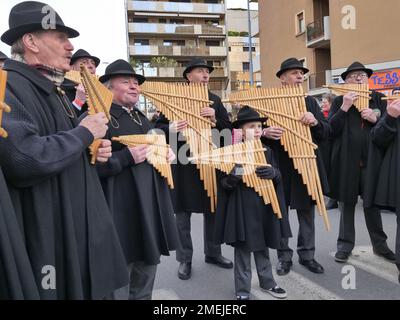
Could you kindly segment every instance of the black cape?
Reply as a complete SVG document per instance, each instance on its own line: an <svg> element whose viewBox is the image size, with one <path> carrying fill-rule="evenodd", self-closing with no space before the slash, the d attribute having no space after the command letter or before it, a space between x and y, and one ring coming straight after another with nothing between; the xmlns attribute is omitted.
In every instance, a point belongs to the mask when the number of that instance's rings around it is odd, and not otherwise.
<svg viewBox="0 0 400 320"><path fill-rule="evenodd" d="M314 203L308 194L307 189L303 182L300 174L294 169L293 160L289 158L288 154L284 149L279 141L262 138L263 142L272 148L274 154L277 159L282 176L286 203L291 209L302 210L309 209ZM311 128L312 139L315 144L319 145L328 139L330 131L329 125L326 119L325 119L315 98L308 96L306 99L306 105L307 111L311 112L319 122L317 126ZM325 168L320 150L316 149L316 155L317 167L319 174L323 191L325 195L329 189Z"/></svg>
<svg viewBox="0 0 400 320"><path fill-rule="evenodd" d="M218 201L216 215L215 242L218 244L226 243L235 246L241 246L245 245L248 251L252 252L264 250L265 247L278 249L281 239L292 237L284 195L281 176L274 180L275 187L282 214L282 220L278 219L274 213L270 205L265 205L263 200L253 189L246 186L242 181L235 180L231 182L228 175L224 173L219 173ZM272 155L272 151L268 148L266 155L267 161L274 167L278 166Z"/></svg>
<svg viewBox="0 0 400 320"><path fill-rule="evenodd" d="M13 110L4 116L4 126L9 133L9 137L0 141L0 160L16 213L21 222L28 252L39 291L41 299L101 299L107 296L113 291L126 285L128 281L127 269L123 254L95 167L89 164L87 148L93 141L93 136L85 127L78 126L66 98L57 91L53 83L29 66L19 62L8 60L5 68L8 72L6 102ZM47 290L41 286L43 266L53 266L56 272L56 290Z"/></svg>
<svg viewBox="0 0 400 320"><path fill-rule="evenodd" d="M149 265L159 264L161 255L169 256L169 251L175 250L179 244L175 218L167 182L147 161L136 165L128 148L117 142L112 142L113 156L107 163L97 167L107 199L113 215L115 223L125 255L127 263L142 261ZM153 125L139 110L138 113L142 126L133 121L128 114L120 105L112 104L111 114L114 119L110 124L107 138L117 137L123 135L146 134L153 129Z"/></svg>
<svg viewBox="0 0 400 320"><path fill-rule="evenodd" d="M190 151L188 145L183 141L178 141L178 134L169 134L169 122L162 113L156 123L156 128L162 129L165 133L169 143L177 156L179 149L182 154L179 161L172 165L175 189L171 191L171 196L173 201L175 213L185 212L202 213L211 213L210 200L204 188L203 183L200 179L200 175L199 171L194 164L188 163L187 159L190 155ZM215 129L219 131L227 129L231 132L232 126L229 120L228 114L219 97L209 92L209 99L214 102L211 107L215 109L217 122ZM213 140L216 145L230 144L230 141L219 140L214 133ZM183 155L186 149L186 156Z"/></svg>
<svg viewBox="0 0 400 320"><path fill-rule="evenodd" d="M0 169L0 300L36 300L40 298L31 266L23 237L10 199L1 168Z"/></svg>
<svg viewBox="0 0 400 320"><path fill-rule="evenodd" d="M382 208L389 209L394 211L400 209L400 120L393 118L386 113L371 131L371 141L369 150L367 174L364 198L364 206L369 207L376 205Z"/></svg>
<svg viewBox="0 0 400 320"><path fill-rule="evenodd" d="M360 183L361 168L368 166L368 149L370 141L370 133L374 124L363 120L359 112L354 106L350 108L348 112L344 112L340 109L343 103L343 96L339 96L333 101L329 118L331 129L332 147L329 173L330 197L339 201L347 203L357 203L359 195L363 196L364 188L364 184ZM376 92L372 92L369 107L372 109L379 109L383 115L386 110L386 102L382 100L383 94Z"/></svg>
<svg viewBox="0 0 400 320"><path fill-rule="evenodd" d="M76 94L76 87L77 85L73 82L67 79L65 79L61 86L62 89L64 90L65 94L71 103L75 100ZM85 102L80 110L78 109L74 106L74 111L79 118L82 114L83 114L88 111L88 104Z"/></svg>

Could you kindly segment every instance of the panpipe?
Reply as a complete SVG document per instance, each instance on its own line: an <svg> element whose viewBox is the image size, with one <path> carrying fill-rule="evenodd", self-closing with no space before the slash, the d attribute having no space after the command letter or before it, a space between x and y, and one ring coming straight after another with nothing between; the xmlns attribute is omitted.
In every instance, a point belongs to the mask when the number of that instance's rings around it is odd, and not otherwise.
<svg viewBox="0 0 400 320"><path fill-rule="evenodd" d="M7 79L7 72L3 70L0 70L0 137L6 138L9 134L2 128L1 123L2 125L3 112L10 112L11 110L9 106L4 102L5 98L5 94Z"/></svg>
<svg viewBox="0 0 400 320"><path fill-rule="evenodd" d="M255 109L262 115L268 118L268 125L271 126L281 127L285 130L280 140L282 146L292 160L295 169L300 175L309 195L316 203L320 213L323 217L326 229L330 231L330 223L326 211L322 188L317 166L315 150L319 147L313 143L311 133L310 127L301 123L300 118L307 112L305 100L306 95L303 91L302 85L290 86L266 88L255 88L243 91L232 93L229 97L229 102L244 105L248 105Z"/></svg>
<svg viewBox="0 0 400 320"><path fill-rule="evenodd" d="M213 150L211 152L205 153L189 159L192 162L199 163L213 167L227 174L231 172L236 165L242 165L243 169L243 182L249 187L255 190L259 196L263 199L266 205L270 204L275 214L281 219L282 215L279 204L274 185L272 180L261 179L256 175L255 171L257 167L261 167L270 166L267 162L264 151L265 151L260 139L256 139Z"/></svg>
<svg viewBox="0 0 400 320"><path fill-rule="evenodd" d="M395 94L397 95L389 95L385 97L382 98L382 100L399 100L400 98L400 94Z"/></svg>
<svg viewBox="0 0 400 320"><path fill-rule="evenodd" d="M327 85L326 85L322 87L327 88L334 92L334 93L338 95L342 95L346 94L350 92L354 92L358 94L358 99L354 100L354 105L360 112L364 110L369 108L369 100L371 99L370 94L373 92L369 90L369 84L340 84L338 85L333 84Z"/></svg>
<svg viewBox="0 0 400 320"><path fill-rule="evenodd" d="M82 84L81 73L79 71L73 70L71 70L65 74L65 79L67 79L77 84Z"/></svg>
<svg viewBox="0 0 400 320"><path fill-rule="evenodd" d="M92 75L87 69L84 65L81 65L81 69L80 73L82 82L86 92L88 108L88 114L93 115L102 112L104 112L107 118L111 121L110 109L113 101L113 93L105 87L102 83L98 81L97 77ZM91 156L91 164L95 164L98 150L101 144L101 140L97 138L89 148Z"/></svg>
<svg viewBox="0 0 400 320"><path fill-rule="evenodd" d="M157 109L171 122L186 120L189 126L183 132L190 149L192 156L196 157L200 154L210 151L217 147L213 144L211 128L215 126L213 122L206 118L200 115L202 109L210 106L212 103L209 99L207 86L202 84L173 83L155 82L145 82L141 87L141 93L154 104ZM200 173L200 179L203 181L204 187L210 200L211 212L215 212L217 189L215 169L209 166L197 164L197 167Z"/></svg>
<svg viewBox="0 0 400 320"><path fill-rule="evenodd" d="M149 149L147 160L160 174L163 177L167 180L167 182L171 189L175 188L174 187L173 178L171 169L171 165L167 161L168 154L169 150L169 146L166 142L165 135L161 134L149 134L145 135L129 135L117 137L111 139L129 147L133 147L141 145L148 145Z"/></svg>

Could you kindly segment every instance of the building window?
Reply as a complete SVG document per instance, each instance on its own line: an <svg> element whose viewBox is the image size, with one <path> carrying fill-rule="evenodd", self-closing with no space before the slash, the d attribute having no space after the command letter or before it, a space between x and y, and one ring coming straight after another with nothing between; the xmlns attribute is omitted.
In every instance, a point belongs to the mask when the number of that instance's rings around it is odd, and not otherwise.
<svg viewBox="0 0 400 320"><path fill-rule="evenodd" d="M148 23L148 18L138 17L133 17L132 20L132 22L137 23Z"/></svg>
<svg viewBox="0 0 400 320"><path fill-rule="evenodd" d="M167 23L167 19L163 18L160 18L159 21L159 23L166 24Z"/></svg>
<svg viewBox="0 0 400 320"><path fill-rule="evenodd" d="M229 52L233 51L232 50L231 46L230 48L229 46Z"/></svg>
<svg viewBox="0 0 400 320"><path fill-rule="evenodd" d="M221 45L220 42L221 41L213 40L206 40L206 46L211 47L217 47Z"/></svg>
<svg viewBox="0 0 400 320"><path fill-rule="evenodd" d="M242 63L243 71L249 71L250 69L250 62L244 62Z"/></svg>
<svg viewBox="0 0 400 320"><path fill-rule="evenodd" d="M173 24L179 24L177 25L181 24L184 24L184 19L170 19L170 23Z"/></svg>
<svg viewBox="0 0 400 320"><path fill-rule="evenodd" d="M207 19L206 21L205 19L205 24L209 25L218 26L219 24L219 20L217 19Z"/></svg>
<svg viewBox="0 0 400 320"><path fill-rule="evenodd" d="M296 34L303 34L306 30L305 19L305 15L304 10L296 15Z"/></svg>
<svg viewBox="0 0 400 320"><path fill-rule="evenodd" d="M243 48L243 52L249 52L249 47L248 46L244 46ZM256 47L252 47L252 52L256 52Z"/></svg>
<svg viewBox="0 0 400 320"><path fill-rule="evenodd" d="M137 45L148 46L149 44L149 40L147 39L135 39L134 42L135 47Z"/></svg>
<svg viewBox="0 0 400 320"><path fill-rule="evenodd" d="M184 46L186 45L185 40L164 40L163 43L164 46Z"/></svg>

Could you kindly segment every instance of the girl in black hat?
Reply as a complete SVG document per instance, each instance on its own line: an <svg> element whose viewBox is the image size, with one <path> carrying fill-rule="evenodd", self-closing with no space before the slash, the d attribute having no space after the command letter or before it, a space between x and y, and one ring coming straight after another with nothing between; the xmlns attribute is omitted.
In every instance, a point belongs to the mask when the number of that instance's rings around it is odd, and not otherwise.
<svg viewBox="0 0 400 320"><path fill-rule="evenodd" d="M278 248L282 236L291 237L290 227L287 218L280 173L273 158L271 149L266 146L266 159L273 167L260 167L255 171L260 179L270 179L274 181L283 216L282 220L277 219L270 205L265 205L263 200L253 189L248 187L242 182L241 169L239 165L234 168L230 174L220 174L219 182L220 186L219 191L216 218L216 231L215 238L218 244L226 243L234 246L234 267L235 291L238 300L248 300L250 296L251 284L251 252L254 255L260 286L276 298L286 298L286 292L277 285L273 277L268 248ZM235 128L243 130L243 140L260 139L262 132L262 125L267 118L261 118L258 113L249 106L245 106L239 111L237 119L233 124Z"/></svg>

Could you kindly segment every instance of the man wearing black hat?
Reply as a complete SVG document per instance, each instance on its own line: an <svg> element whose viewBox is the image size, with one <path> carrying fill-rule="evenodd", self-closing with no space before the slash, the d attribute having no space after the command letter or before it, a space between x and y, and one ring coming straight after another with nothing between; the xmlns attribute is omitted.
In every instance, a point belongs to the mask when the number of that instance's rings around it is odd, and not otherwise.
<svg viewBox="0 0 400 320"><path fill-rule="evenodd" d="M172 166L175 186L172 195L176 217L178 230L182 246L177 249L177 260L180 264L178 272L178 277L183 280L188 280L191 276L193 249L191 234L191 225L190 221L192 212L204 214L204 244L205 262L214 264L220 267L229 269L233 267L232 262L222 256L220 245L215 245L213 239L215 219L210 207L210 200L203 188L203 183L200 178L199 172L194 164L192 164L179 157L177 163ZM226 110L222 103L220 98L209 91L209 100L214 101L211 106L202 110L201 116L209 118L216 124L216 129L220 132L227 128L229 137L230 137L231 124ZM208 84L211 72L215 69L208 65L204 59L196 58L192 60L184 71L183 76L189 83L199 83ZM180 137L178 133L185 129L187 125L187 121L181 121L170 124L162 114L157 122L156 127L162 129L171 140L173 135ZM189 151L185 141L181 138L177 138L173 141L178 141L177 150L181 150L182 147ZM215 145L220 145L220 142L214 140Z"/></svg>
<svg viewBox="0 0 400 320"><path fill-rule="evenodd" d="M9 59L8 58L4 53L0 51L0 70L3 68L5 60Z"/></svg>
<svg viewBox="0 0 400 320"><path fill-rule="evenodd" d="M130 274L129 300L151 300L157 266L160 262L160 255L169 255L169 251L175 250L179 246L179 241L174 213L167 182L146 159L148 154L148 147L144 145L135 147L127 147L117 142L112 143L112 156L107 163L98 165L98 170L109 206L112 212ZM139 86L145 82L145 76L136 74L131 65L123 60L117 60L108 66L105 73L100 79L113 93L113 102L110 113L113 118L106 137L110 139L124 135L150 134L154 126L136 106L140 95L140 90ZM115 293L114 298L118 299L125 298L122 294L126 294L126 289ZM175 157L171 149L167 161L172 162Z"/></svg>
<svg viewBox="0 0 400 320"><path fill-rule="evenodd" d="M21 225L38 291L41 299L102 299L113 291L126 285L128 281L124 257L107 204L102 191L95 167L90 165L87 149L95 139L101 139L107 131L107 119L104 114L86 116L79 124L72 107L60 88L65 72L69 70L73 47L68 38L79 36L78 32L66 26L54 9L43 3L29 1L20 3L12 8L9 19L10 29L2 35L1 40L11 46L13 58L6 61L4 69L8 72L8 78L5 101L12 109L10 113L4 115L4 127L9 133L9 137L0 141L0 160L16 213ZM111 142L103 140L97 160L105 163L111 155ZM45 20L51 15L50 21Z"/></svg>
<svg viewBox="0 0 400 320"><path fill-rule="evenodd" d="M372 92L368 110L367 108L360 113L353 105L358 96L354 91L338 97L333 101L329 118L331 126L333 141L329 177L331 196L338 200L341 217L335 260L340 263L346 262L355 245L355 237L354 214L359 194L363 197L366 179L366 173L369 165L367 160L370 140L370 132L386 109L386 102L382 100L383 94L376 92ZM385 258L390 261L395 262L394 253L388 248L386 235L383 230L382 221L379 209L373 205L368 207L364 205L364 211L367 228L371 239L374 253ZM360 84L368 83L368 79L372 76L373 70L367 68L359 62L354 62L341 76L346 83Z"/></svg>
<svg viewBox="0 0 400 320"><path fill-rule="evenodd" d="M84 88L82 84L77 85L69 79L65 79L62 85L62 88L65 92L67 96L72 103L75 108L75 113L79 116L86 112L88 108L86 101L86 93ZM72 70L79 71L82 63L85 66L91 74L96 75L96 69L100 63L100 59L96 57L91 55L86 51L82 49L79 49L72 55L70 63Z"/></svg>
<svg viewBox="0 0 400 320"><path fill-rule="evenodd" d="M282 174L286 203L292 209L296 209L299 223L299 229L297 247L297 252L299 256L299 263L303 265L312 272L320 274L324 272L323 267L314 259L315 253L315 226L314 222L315 212L315 204L310 197L299 173L295 170L292 159L290 159L280 142L284 129L277 127L270 127L265 129L263 134L267 141L266 143L273 149L275 155L278 159L280 170ZM302 116L301 121L305 126L310 126L313 142L317 145L327 139L329 134L329 125L324 117L316 100L310 96L305 97L307 112ZM281 81L283 86L290 85L301 85L304 81L304 75L310 71L303 66L301 62L295 58L291 58L286 60L281 64L281 68L276 75ZM288 238L284 238L281 242L281 246L278 250L278 256L279 262L277 268L277 275L285 275L291 271L293 250L288 247ZM328 189L326 176L322 158L318 149L316 152L318 169L323 190Z"/></svg>

